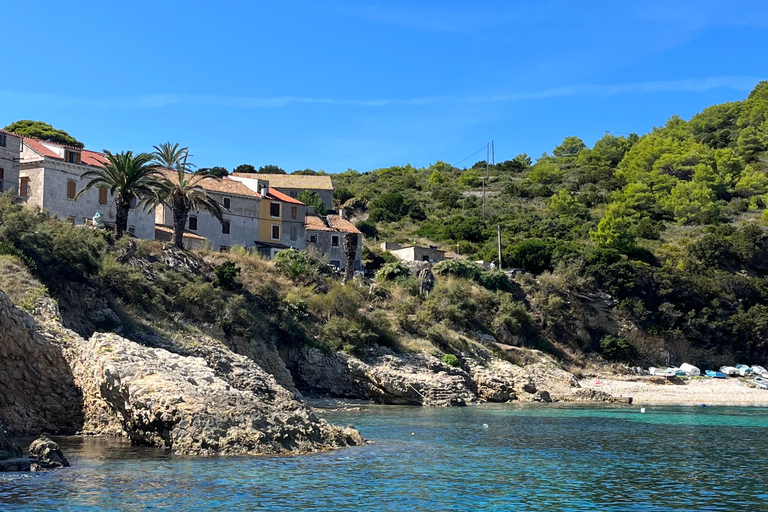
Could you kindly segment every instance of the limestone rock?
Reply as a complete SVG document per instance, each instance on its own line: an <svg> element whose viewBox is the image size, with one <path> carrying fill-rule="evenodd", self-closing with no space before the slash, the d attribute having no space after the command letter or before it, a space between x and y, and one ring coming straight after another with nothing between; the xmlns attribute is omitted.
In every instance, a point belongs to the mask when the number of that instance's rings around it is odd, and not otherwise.
<svg viewBox="0 0 768 512"><path fill-rule="evenodd" d="M59 445L44 435L32 442L29 448L29 452L30 456L38 460L32 464L32 471L44 469L52 469L71 466L69 462L60 450Z"/></svg>
<svg viewBox="0 0 768 512"><path fill-rule="evenodd" d="M4 460L18 458L22 457L23 453L20 447L11 441L4 425L0 424L0 460Z"/></svg>
<svg viewBox="0 0 768 512"><path fill-rule="evenodd" d="M551 397L549 392L545 390L538 390L534 395L534 401L543 402L549 403L553 401Z"/></svg>

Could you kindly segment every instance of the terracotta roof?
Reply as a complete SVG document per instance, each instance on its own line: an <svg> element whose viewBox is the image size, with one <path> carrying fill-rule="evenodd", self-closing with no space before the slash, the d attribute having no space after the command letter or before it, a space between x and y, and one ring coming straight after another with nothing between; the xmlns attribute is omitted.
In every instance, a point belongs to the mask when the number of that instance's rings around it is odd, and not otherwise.
<svg viewBox="0 0 768 512"><path fill-rule="evenodd" d="M251 189L241 182L224 177L224 178L205 179L198 182L199 185L206 190L226 194L244 196L258 198L262 196ZM174 181L177 177L177 172L166 169L159 170L167 179Z"/></svg>
<svg viewBox="0 0 768 512"><path fill-rule="evenodd" d="M361 232L355 227L353 223L343 218L339 215L328 215L327 218L330 225L335 231L338 231L348 233L360 234Z"/></svg>
<svg viewBox="0 0 768 512"><path fill-rule="evenodd" d="M268 199L279 200L288 203L302 205L304 205L304 203L285 194L278 191L274 188L270 187L268 191Z"/></svg>
<svg viewBox="0 0 768 512"><path fill-rule="evenodd" d="M34 151L42 156L59 160L64 160L64 158L48 148L45 144L51 144L66 149L79 152L81 155L81 165L100 166L107 161L103 153L73 147L49 142L27 137L22 137L23 142Z"/></svg>
<svg viewBox="0 0 768 512"><path fill-rule="evenodd" d="M326 225L326 224L321 217L314 215L306 215L305 220L305 229L313 231L333 231L330 227Z"/></svg>
<svg viewBox="0 0 768 512"><path fill-rule="evenodd" d="M156 224L154 229L157 231L161 231L165 233L173 234L173 228L167 226ZM183 238L188 238L198 240L207 240L206 238L196 234L186 231L183 234Z"/></svg>
<svg viewBox="0 0 768 512"><path fill-rule="evenodd" d="M234 176L245 178L260 179L269 181L271 187L316 190L333 190L333 184L330 176L297 175L267 174L233 173Z"/></svg>

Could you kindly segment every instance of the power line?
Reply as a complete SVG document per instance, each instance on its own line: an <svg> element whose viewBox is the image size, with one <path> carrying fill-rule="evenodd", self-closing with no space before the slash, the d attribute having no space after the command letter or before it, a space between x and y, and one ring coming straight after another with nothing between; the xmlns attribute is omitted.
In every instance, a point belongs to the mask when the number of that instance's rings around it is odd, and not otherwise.
<svg viewBox="0 0 768 512"><path fill-rule="evenodd" d="M486 149L487 149L487 144L483 146L475 152L467 157L455 163L457 165L471 158L482 151Z"/></svg>

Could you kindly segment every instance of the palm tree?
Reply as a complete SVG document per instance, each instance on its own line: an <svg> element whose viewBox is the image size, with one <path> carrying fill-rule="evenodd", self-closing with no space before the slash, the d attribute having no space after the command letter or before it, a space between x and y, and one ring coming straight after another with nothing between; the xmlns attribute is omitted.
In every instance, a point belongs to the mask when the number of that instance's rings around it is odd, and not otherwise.
<svg viewBox="0 0 768 512"><path fill-rule="evenodd" d="M106 161L97 169L88 171L83 174L81 178L90 180L82 190L75 196L76 200L84 193L94 188L107 188L115 198L116 216L116 238L120 240L127 228L129 211L134 200L138 200L137 206L146 206L148 210L153 203L159 181L161 176L153 162L153 156L146 153L133 154L131 150L115 154L105 150Z"/></svg>
<svg viewBox="0 0 768 512"><path fill-rule="evenodd" d="M183 248L183 235L190 211L204 209L211 213L218 221L223 222L223 209L217 200L210 196L201 183L206 180L217 178L212 175L192 173L194 165L187 161L190 157L188 148L168 142L159 146L154 146L155 151L152 155L155 163L166 170L157 191L154 204L166 204L173 212L173 242L176 247Z"/></svg>

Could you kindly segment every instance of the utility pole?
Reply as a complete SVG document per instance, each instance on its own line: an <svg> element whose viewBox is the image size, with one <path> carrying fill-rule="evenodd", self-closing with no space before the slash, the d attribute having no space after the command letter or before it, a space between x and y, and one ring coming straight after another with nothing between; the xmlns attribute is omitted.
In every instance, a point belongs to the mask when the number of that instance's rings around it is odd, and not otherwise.
<svg viewBox="0 0 768 512"><path fill-rule="evenodd" d="M486 145L486 176L483 182L483 193L482 191L483 199L483 220L486 221L486 182L488 179L489 173L489 169L490 147L488 142Z"/></svg>
<svg viewBox="0 0 768 512"><path fill-rule="evenodd" d="M498 249L498 267L501 272L503 270L502 265L502 255L501 234L500 225L497 225L497 229Z"/></svg>

